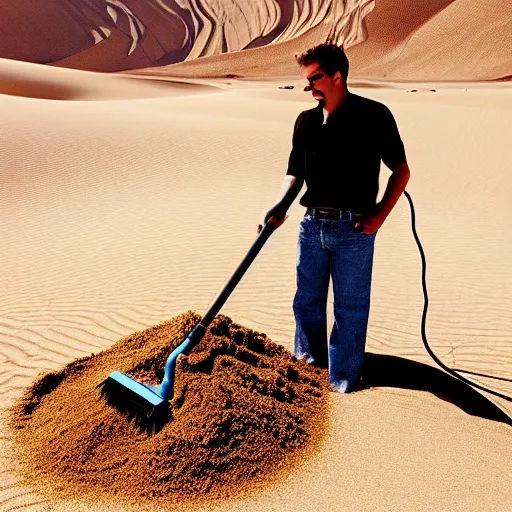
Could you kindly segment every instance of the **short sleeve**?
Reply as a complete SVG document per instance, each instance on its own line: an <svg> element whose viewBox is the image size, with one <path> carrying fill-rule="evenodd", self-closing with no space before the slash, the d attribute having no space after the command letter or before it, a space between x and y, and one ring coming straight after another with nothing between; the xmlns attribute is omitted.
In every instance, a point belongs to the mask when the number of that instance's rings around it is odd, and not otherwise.
<svg viewBox="0 0 512 512"><path fill-rule="evenodd" d="M305 172L305 150L303 142L303 137L301 127L302 123L301 122L302 114L300 114L295 121L292 140L292 148L289 157L287 175L294 176L300 178L304 176Z"/></svg>
<svg viewBox="0 0 512 512"><path fill-rule="evenodd" d="M382 112L381 133L381 139L382 143L381 148L381 157L383 161L388 167L401 162L406 162L405 148L400 136L397 124L392 113L385 105Z"/></svg>

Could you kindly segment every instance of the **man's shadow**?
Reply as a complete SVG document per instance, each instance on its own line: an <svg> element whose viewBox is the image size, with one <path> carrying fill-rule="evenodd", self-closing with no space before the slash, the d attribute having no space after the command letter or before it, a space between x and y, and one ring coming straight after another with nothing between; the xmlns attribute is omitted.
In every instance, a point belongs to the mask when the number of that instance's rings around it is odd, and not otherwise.
<svg viewBox="0 0 512 512"><path fill-rule="evenodd" d="M366 353L360 383L357 389L365 389L382 386L427 391L442 399L450 402L469 414L496 421L502 422L512 426L512 419L496 405L475 389L463 382L439 369L417 362L395 356Z"/></svg>

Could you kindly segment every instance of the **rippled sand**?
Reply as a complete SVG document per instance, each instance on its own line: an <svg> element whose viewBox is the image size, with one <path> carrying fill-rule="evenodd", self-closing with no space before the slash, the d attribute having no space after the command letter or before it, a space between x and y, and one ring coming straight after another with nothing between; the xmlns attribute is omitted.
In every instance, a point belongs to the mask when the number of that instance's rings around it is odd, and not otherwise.
<svg viewBox="0 0 512 512"><path fill-rule="evenodd" d="M18 89L12 85L8 95L0 95L0 108L2 281L0 307L0 390L5 408L15 402L40 371L60 368L73 359L101 351L120 338L191 309L203 314L255 239L259 214L273 204L286 168L295 116L315 103L295 81L295 90L278 89L282 82L242 80L155 84L142 79L140 85L73 71L32 66ZM510 427L493 419L481 408L468 412L461 390L435 373L417 383L411 377L422 374L420 366L407 367L407 360L435 367L422 345L419 329L423 304L420 259L411 231L408 202L402 198L378 234L367 349L383 379L367 389L348 395L331 394L332 414L330 429L321 452L283 482L249 500L230 502L210 509L227 511L286 510L396 510L505 511L511 502ZM475 378L481 383L511 396L512 356L510 345L512 299L511 276L509 137L511 130L512 90L505 85L489 86L436 84L412 87L398 84L395 88L353 88L353 92L385 102L396 115L413 175L407 188L416 206L417 228L428 259L429 310L427 332L432 348L450 366L505 379ZM292 349L294 326L291 304L295 288L295 244L302 208L295 203L285 224L273 235L221 311L240 324L267 334L272 340ZM17 478L4 408L1 416L0 454L2 461L0 504L1 510L116 510L115 505L51 503ZM60 94L48 99L37 93L42 82ZM512 415L511 403L492 398L499 407ZM59 71L72 72L61 85ZM382 168L382 190L390 172ZM69 88L83 95L65 97ZM396 356L392 363L379 355Z"/></svg>

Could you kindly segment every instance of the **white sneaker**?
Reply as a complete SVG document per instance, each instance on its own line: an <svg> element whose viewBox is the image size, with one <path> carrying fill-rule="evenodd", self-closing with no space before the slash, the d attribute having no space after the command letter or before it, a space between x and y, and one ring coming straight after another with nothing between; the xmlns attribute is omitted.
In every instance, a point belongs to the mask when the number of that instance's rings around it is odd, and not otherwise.
<svg viewBox="0 0 512 512"><path fill-rule="evenodd" d="M313 357L306 353L300 353L295 355L296 359L300 361L301 360L305 360L307 363L312 364L315 360Z"/></svg>
<svg viewBox="0 0 512 512"><path fill-rule="evenodd" d="M347 392L348 384L349 384L347 379L342 379L339 383L335 384L331 384L331 389L334 391L341 393L345 393Z"/></svg>

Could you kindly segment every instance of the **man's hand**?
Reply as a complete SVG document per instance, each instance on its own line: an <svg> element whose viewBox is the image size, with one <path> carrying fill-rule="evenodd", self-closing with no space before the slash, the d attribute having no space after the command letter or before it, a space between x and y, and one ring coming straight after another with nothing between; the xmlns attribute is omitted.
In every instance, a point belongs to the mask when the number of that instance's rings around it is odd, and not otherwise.
<svg viewBox="0 0 512 512"><path fill-rule="evenodd" d="M300 178L290 175L286 175L283 180L283 182L275 204L268 212L262 214L257 228L257 232L260 233L264 224L271 218L274 218L278 228L287 218L286 213L303 186L304 178Z"/></svg>
<svg viewBox="0 0 512 512"><path fill-rule="evenodd" d="M372 216L362 216L355 219L353 223L353 226L356 231L361 233L368 234L376 233L380 229L385 219L378 215L374 215Z"/></svg>
<svg viewBox="0 0 512 512"><path fill-rule="evenodd" d="M283 218L282 216L282 212L274 212L274 208L266 212L262 212L261 216L260 217L260 221L257 228L257 233L260 233L264 224L272 217L277 221L277 227L279 227L288 217L286 214Z"/></svg>

